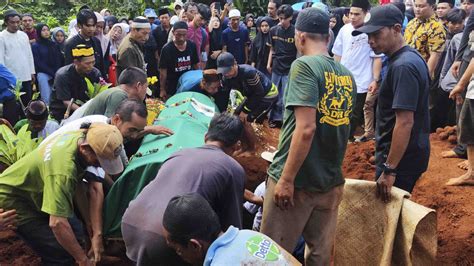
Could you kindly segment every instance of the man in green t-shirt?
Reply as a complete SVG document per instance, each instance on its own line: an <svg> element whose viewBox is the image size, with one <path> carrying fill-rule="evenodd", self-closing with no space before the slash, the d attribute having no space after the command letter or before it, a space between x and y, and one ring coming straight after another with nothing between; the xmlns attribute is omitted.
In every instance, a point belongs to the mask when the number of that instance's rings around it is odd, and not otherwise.
<svg viewBox="0 0 474 266"><path fill-rule="evenodd" d="M80 244L82 236L81 225L74 216L73 198L75 197L76 188L82 180L85 168L89 166L101 166L108 174L117 174L123 171L123 166L119 155L122 148L123 139L119 130L114 126L96 123L91 125L88 129L63 133L52 138L5 170L0 176L0 206L6 210L16 210L17 218L17 228L16 232L42 259L42 263L46 264L71 265L74 261L80 265L87 265L91 263ZM91 212L92 230L92 250L96 259L100 258L100 254L102 247L102 233L101 206L95 206L91 200L91 210L96 209L94 219Z"/></svg>
<svg viewBox="0 0 474 266"><path fill-rule="evenodd" d="M315 8L308 8L299 13L296 23L295 41L298 51L303 55L293 62L290 70L288 85L285 92L285 107L284 118L280 136L278 150L268 171L269 176L264 204L261 232L273 239L285 249L291 252L295 248L299 237L303 235L307 247L305 259L306 265L329 265L335 234L338 206L342 198L344 180L341 167L349 135L351 114L356 92L356 86L352 75L346 68L328 56L327 45L329 34L329 17L327 13Z"/></svg>
<svg viewBox="0 0 474 266"><path fill-rule="evenodd" d="M146 94L151 95L151 91L148 87L147 76L144 70L136 67L129 67L120 74L118 81L120 85L114 88L109 89L102 92L93 99L91 101L85 108L84 114L81 116L98 115L104 115L110 118L113 116L118 106L126 99L138 100L142 102L145 100Z"/></svg>

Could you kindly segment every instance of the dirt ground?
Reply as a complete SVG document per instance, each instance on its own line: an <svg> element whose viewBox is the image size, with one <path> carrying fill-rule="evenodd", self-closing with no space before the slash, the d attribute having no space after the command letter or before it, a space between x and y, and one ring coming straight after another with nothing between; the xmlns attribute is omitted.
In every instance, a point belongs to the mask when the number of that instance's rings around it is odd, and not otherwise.
<svg viewBox="0 0 474 266"><path fill-rule="evenodd" d="M449 178L461 175L464 171L457 168L456 165L461 159L440 159L440 153L452 147L451 143L439 140L434 133L431 137L431 157L428 171L420 178L413 192L412 199L416 202L437 211L438 223L438 260L441 265L474 265L474 206L472 201L474 197L474 187L449 187L444 185ZM374 142L348 145L343 167L346 178L351 178L369 180L374 180L374 166L369 162L373 154ZM29 248L10 231L0 231L0 265L39 265L40 261ZM237 158L246 170L249 178L246 187L253 188L265 179L268 164L258 155ZM257 154L266 150L273 150L277 147L278 131L264 127L258 127L256 131L258 140L257 147Z"/></svg>

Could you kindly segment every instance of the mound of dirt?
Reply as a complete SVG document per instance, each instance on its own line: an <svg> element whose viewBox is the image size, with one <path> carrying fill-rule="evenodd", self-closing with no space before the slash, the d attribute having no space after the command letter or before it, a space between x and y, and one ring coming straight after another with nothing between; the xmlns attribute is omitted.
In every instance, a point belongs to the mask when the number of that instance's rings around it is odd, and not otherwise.
<svg viewBox="0 0 474 266"><path fill-rule="evenodd" d="M457 168L456 164L462 160L456 159L442 159L439 153L452 147L448 142L439 140L438 133L445 133L445 129L431 135L431 156L428 170L417 183L412 196L412 200L437 211L438 225L438 259L440 264L447 265L474 265L474 206L472 202L474 195L474 187L449 187L444 185L449 178L461 175L465 172ZM236 157L245 169L248 177L246 188L253 189L265 179L268 163L259 156L262 151L272 151L277 148L279 130L269 128L265 125L256 127L257 142L256 153L248 157ZM369 180L375 180L375 168L373 164L374 142L370 142L350 144L347 148L345 159L343 163L343 171L346 178ZM15 265L39 265L40 261L25 244L10 231L0 231L0 265L6 264Z"/></svg>

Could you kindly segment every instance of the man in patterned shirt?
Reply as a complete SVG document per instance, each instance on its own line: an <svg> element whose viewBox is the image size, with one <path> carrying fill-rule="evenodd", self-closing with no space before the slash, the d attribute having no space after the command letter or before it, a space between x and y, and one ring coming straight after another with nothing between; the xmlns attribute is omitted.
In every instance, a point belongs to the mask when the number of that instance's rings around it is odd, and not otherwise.
<svg viewBox="0 0 474 266"><path fill-rule="evenodd" d="M420 53L427 63L430 75L433 79L435 69L444 47L446 36L446 32L443 26L443 23L437 20L434 9L436 2L435 0L415 0L414 3L415 18L409 22L406 28L404 37L407 44L418 51Z"/></svg>

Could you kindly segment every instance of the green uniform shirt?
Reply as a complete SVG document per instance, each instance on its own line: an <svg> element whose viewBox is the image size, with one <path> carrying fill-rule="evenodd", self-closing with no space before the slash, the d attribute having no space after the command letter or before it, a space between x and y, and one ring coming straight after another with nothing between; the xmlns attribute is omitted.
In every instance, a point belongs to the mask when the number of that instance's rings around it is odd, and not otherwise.
<svg viewBox="0 0 474 266"><path fill-rule="evenodd" d="M355 80L349 70L332 59L325 56L302 56L293 62L290 70L288 84L285 91L285 106L284 119L279 138L279 150L276 154L273 161L268 170L269 176L276 180L280 178L288 156L291 142L296 123L294 107L311 107L316 108L316 131L308 154L304 161L295 178L295 187L311 191L325 192L336 186L344 183L341 166L345 152L349 134L351 113L355 102L356 90Z"/></svg>
<svg viewBox="0 0 474 266"><path fill-rule="evenodd" d="M128 94L123 90L119 87L115 87L104 91L97 95L87 107L83 115L83 116L96 115L102 115L106 116L110 118L114 115L117 108L124 100L128 99Z"/></svg>
<svg viewBox="0 0 474 266"><path fill-rule="evenodd" d="M22 225L34 219L45 217L52 215L63 217L71 217L73 214L73 197L75 192L76 184L80 181L83 174L83 169L78 165L76 156L77 152L77 143L80 137L84 137L83 131L73 131L58 136L50 140L24 157L8 168L0 175L0 206L4 209L16 209L18 216L18 225Z"/></svg>

